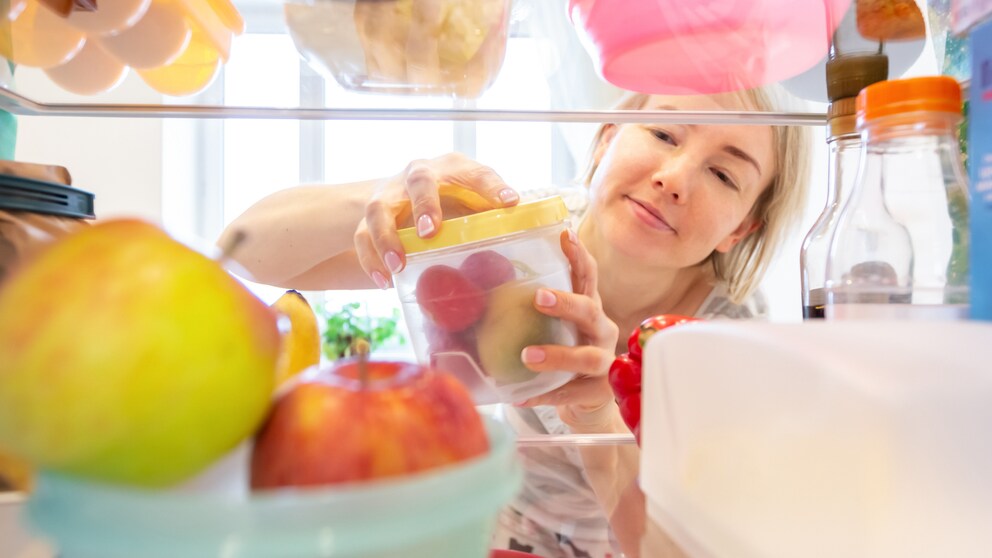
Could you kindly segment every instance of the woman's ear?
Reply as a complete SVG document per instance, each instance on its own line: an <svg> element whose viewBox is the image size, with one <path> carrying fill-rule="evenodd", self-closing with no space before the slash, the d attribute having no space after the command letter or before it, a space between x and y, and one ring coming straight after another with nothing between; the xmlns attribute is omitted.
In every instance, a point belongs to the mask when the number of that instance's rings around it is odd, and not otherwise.
<svg viewBox="0 0 992 558"><path fill-rule="evenodd" d="M721 253L727 253L743 239L760 229L762 225L761 221L750 215L744 219L740 225L717 245L714 250Z"/></svg>
<svg viewBox="0 0 992 558"><path fill-rule="evenodd" d="M593 166L594 168L598 167L607 149L614 138L618 130L618 126L616 124L608 123L604 125L592 154Z"/></svg>

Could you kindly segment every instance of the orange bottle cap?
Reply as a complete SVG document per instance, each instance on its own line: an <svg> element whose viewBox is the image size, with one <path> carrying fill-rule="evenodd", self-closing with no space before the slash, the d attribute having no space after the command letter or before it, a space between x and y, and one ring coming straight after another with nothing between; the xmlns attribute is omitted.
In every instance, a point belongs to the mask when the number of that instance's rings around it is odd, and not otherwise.
<svg viewBox="0 0 992 558"><path fill-rule="evenodd" d="M858 95L856 101L856 110L859 129L866 121L888 116L922 111L945 112L961 115L961 87L955 79L947 76L934 76L884 81L873 84L863 89Z"/></svg>

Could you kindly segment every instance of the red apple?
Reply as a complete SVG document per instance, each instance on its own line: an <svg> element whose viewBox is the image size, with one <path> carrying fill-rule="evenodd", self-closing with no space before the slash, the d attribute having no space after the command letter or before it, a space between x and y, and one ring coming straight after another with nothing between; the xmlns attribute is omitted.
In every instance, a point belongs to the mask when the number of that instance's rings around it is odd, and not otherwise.
<svg viewBox="0 0 992 558"><path fill-rule="evenodd" d="M516 278L516 270L512 262L500 253L492 250L485 250L473 253L466 258L459 267L460 271L471 281L482 289L488 290Z"/></svg>
<svg viewBox="0 0 992 558"><path fill-rule="evenodd" d="M366 379L360 378L360 365L356 359L347 359L305 374L297 384L276 401L266 422L257 435L251 457L251 488L258 489L297 486L313 486L364 481L413 473L463 461L488 452L489 443L482 421L467 391L456 379L423 366L406 362L369 361L365 363Z"/></svg>
<svg viewBox="0 0 992 558"><path fill-rule="evenodd" d="M486 300L485 292L477 286L457 269L446 265L435 265L424 270L418 278L416 289L416 299L423 313L440 329L450 332L462 331L477 322L485 312Z"/></svg>

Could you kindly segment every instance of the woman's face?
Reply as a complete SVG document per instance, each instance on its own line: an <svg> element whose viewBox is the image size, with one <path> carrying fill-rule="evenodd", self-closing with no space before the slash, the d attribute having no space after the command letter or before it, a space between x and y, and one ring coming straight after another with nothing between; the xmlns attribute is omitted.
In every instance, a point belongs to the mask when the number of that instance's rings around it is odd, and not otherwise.
<svg viewBox="0 0 992 558"><path fill-rule="evenodd" d="M700 263L715 250L725 253L759 225L748 217L752 206L776 173L772 129L767 126L625 124L609 128L594 153L599 163L591 181L591 204L587 218L614 250L671 268L683 268ZM708 110L741 110L744 105L728 96L717 99L709 97L673 97L651 96L645 109Z"/></svg>

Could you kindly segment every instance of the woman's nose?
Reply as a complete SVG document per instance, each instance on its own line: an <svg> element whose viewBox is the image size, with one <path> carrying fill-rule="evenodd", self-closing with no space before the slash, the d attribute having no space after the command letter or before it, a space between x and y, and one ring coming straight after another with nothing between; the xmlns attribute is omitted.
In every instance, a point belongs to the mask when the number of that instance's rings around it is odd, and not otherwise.
<svg viewBox="0 0 992 558"><path fill-rule="evenodd" d="M675 202L686 203L691 177L691 165L685 156L674 156L663 161L653 177L654 186L670 197Z"/></svg>

